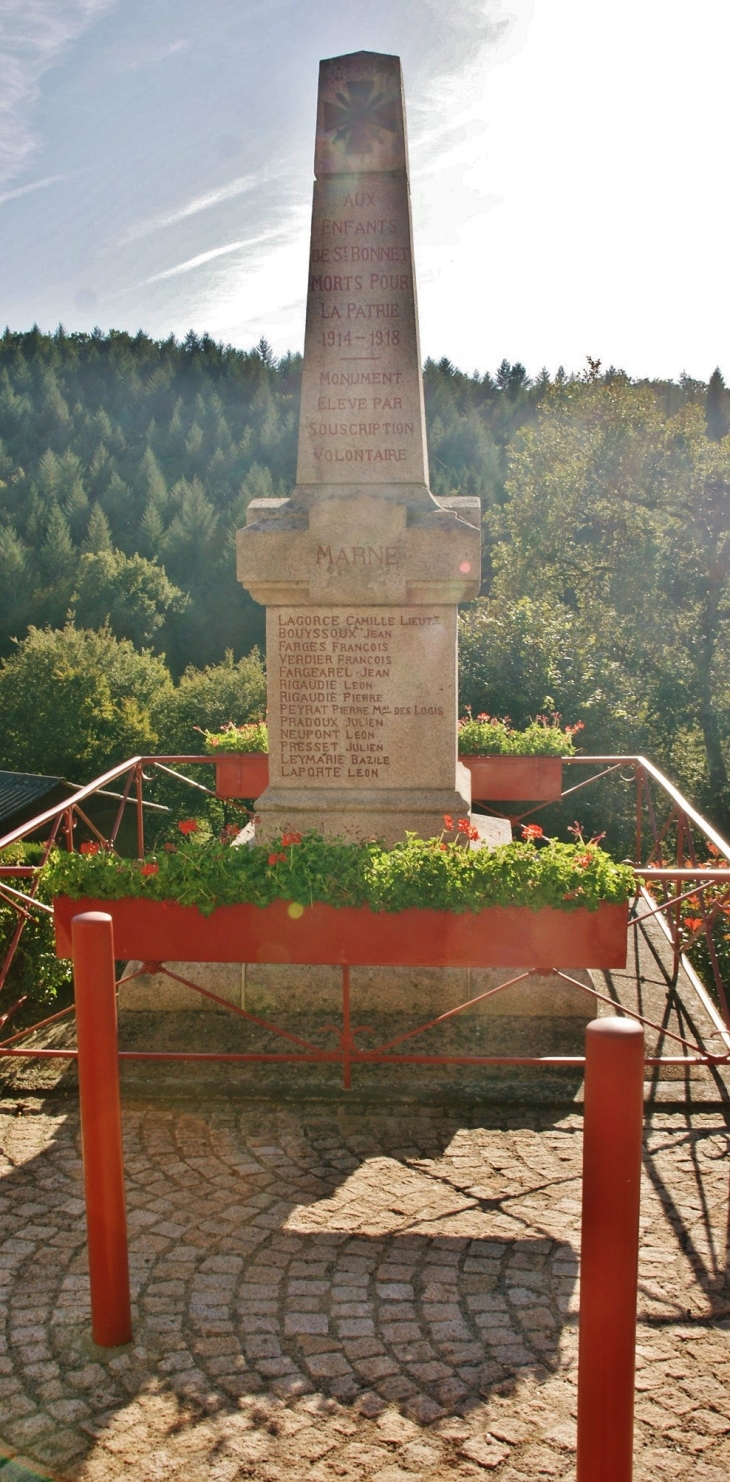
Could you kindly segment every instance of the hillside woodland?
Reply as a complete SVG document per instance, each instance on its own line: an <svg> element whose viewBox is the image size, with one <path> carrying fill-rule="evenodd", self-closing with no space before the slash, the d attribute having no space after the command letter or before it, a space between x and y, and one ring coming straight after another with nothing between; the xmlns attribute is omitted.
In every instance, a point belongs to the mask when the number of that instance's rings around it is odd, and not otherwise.
<svg viewBox="0 0 730 1482"><path fill-rule="evenodd" d="M301 360L292 354L277 362L265 342L246 353L191 334L181 343L119 333L68 334L61 328L54 334L6 332L0 341L0 766L45 771L82 781L139 747L188 750L197 745L193 726L245 720L264 711L263 612L235 582L234 537L252 497L286 494L294 483ZM467 375L446 360L426 362L425 385L433 492L479 494L484 506L484 594L461 615L461 702L521 724L536 713L555 710L586 725L581 739L586 751L643 751L660 763L724 829L729 823L728 750L730 736L730 396L718 371L708 381L638 382L591 359L583 376L529 379L522 365L503 362L495 375Z"/></svg>

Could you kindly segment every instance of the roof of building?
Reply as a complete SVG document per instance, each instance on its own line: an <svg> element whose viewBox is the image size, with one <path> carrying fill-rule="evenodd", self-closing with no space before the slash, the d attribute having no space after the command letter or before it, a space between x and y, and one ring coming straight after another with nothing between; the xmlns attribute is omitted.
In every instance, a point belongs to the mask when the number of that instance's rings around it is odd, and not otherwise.
<svg viewBox="0 0 730 1482"><path fill-rule="evenodd" d="M41 800L62 782L61 778L19 772L0 770L0 821L10 818L20 810L36 802L40 805L38 811L42 811Z"/></svg>

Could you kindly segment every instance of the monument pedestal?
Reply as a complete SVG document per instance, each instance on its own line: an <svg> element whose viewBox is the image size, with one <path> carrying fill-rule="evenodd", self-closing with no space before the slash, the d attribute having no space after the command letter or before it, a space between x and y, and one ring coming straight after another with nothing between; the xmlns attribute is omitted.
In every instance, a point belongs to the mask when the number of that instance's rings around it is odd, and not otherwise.
<svg viewBox="0 0 730 1482"><path fill-rule="evenodd" d="M478 591L480 544L477 500L464 501L465 509L439 507L409 517L407 506L363 491L344 498L339 492L302 509L298 501L253 501L246 530L239 533L238 576L255 598L266 602L269 747L269 787L256 803L258 837L268 839L287 829L314 830L346 838L377 838L391 845L410 831L427 838L442 832L444 814L460 817L470 813L471 775L457 759L457 598Z"/></svg>

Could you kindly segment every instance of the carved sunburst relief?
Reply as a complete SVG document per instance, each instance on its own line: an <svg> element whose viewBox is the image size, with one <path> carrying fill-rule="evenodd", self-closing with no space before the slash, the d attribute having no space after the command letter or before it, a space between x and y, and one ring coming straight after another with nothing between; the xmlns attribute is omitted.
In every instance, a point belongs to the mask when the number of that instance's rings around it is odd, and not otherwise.
<svg viewBox="0 0 730 1482"><path fill-rule="evenodd" d="M366 154L372 151L374 142L378 142L384 131L394 133L397 127L398 107L395 99L388 100L382 92L375 91L372 80L346 82L344 91L336 93L337 102L324 101L324 132L334 134L334 142L343 143L346 154Z"/></svg>

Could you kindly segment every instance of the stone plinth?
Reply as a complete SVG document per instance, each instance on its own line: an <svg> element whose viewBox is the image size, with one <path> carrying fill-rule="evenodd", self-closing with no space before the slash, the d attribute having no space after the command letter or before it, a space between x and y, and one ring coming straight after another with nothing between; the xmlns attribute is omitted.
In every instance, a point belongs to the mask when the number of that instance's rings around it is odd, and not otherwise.
<svg viewBox="0 0 730 1482"><path fill-rule="evenodd" d="M235 1007L285 1023L290 1015L326 1013L337 1020L342 1010L341 970L337 967L266 964L169 963L169 969L215 993ZM520 974L517 968L448 969L415 967L351 967L351 1009L358 1022L367 1022L367 1016L409 1013L416 1025L420 1014L426 1018L449 1010ZM471 1008L467 1015L516 1018L555 1017L588 1021L597 1013L593 997L554 974L539 974ZM119 988L119 1009L132 1012L196 1010L226 1013L222 1006L161 974L141 974ZM574 968L569 975L591 987L590 972ZM130 972L142 964L129 963ZM432 1052L438 1053L436 1035Z"/></svg>

